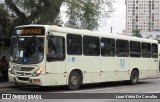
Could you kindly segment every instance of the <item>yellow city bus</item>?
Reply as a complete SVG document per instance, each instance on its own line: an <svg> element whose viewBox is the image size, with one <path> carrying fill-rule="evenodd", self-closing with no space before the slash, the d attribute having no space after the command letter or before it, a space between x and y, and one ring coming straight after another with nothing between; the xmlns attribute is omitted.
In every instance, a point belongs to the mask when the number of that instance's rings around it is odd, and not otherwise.
<svg viewBox="0 0 160 102"><path fill-rule="evenodd" d="M132 85L137 84L138 80L141 79L155 77L159 74L158 43L156 40L152 40L134 37L119 35L103 33L85 30L81 30L61 27L54 25L25 25L23 26L16 27L13 33L11 45L10 60L9 77L9 81L15 83L19 83L35 85L42 86L52 86L67 85L71 89L78 89L80 85L84 84L105 82L118 81L129 81Z"/></svg>

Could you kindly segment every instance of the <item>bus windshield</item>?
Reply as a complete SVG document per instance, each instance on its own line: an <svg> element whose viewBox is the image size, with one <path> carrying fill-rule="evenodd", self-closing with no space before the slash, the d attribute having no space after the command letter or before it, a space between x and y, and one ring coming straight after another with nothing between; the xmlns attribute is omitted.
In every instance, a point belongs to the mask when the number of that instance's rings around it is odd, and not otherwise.
<svg viewBox="0 0 160 102"><path fill-rule="evenodd" d="M13 37L12 39L11 48L10 61L15 62L13 63L26 64L24 63L29 64L34 64L38 63L42 61L44 56L44 37L37 37L33 36L35 37Z"/></svg>

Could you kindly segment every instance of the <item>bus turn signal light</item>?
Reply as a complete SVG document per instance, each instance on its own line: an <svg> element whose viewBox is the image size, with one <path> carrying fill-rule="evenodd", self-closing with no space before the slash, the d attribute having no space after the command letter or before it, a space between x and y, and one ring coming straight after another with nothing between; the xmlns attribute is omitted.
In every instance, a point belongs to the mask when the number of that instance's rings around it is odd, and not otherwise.
<svg viewBox="0 0 160 102"><path fill-rule="evenodd" d="M33 79L32 82L35 83L39 84L40 83L40 79Z"/></svg>
<svg viewBox="0 0 160 102"><path fill-rule="evenodd" d="M44 68L40 67L42 68L40 68L33 73L32 76L38 76L43 72Z"/></svg>

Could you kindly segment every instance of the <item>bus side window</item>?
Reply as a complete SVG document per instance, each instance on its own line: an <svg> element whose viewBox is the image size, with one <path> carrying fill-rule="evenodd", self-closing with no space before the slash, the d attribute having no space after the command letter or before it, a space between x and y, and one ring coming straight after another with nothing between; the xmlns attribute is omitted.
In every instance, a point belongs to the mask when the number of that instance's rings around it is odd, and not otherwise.
<svg viewBox="0 0 160 102"><path fill-rule="evenodd" d="M83 39L83 51L85 56L99 56L100 54L100 39L98 37L84 36Z"/></svg>
<svg viewBox="0 0 160 102"><path fill-rule="evenodd" d="M116 48L116 53L118 57L128 57L129 55L129 42L126 40L117 40L116 42L116 46L117 50Z"/></svg>
<svg viewBox="0 0 160 102"><path fill-rule="evenodd" d="M67 51L68 55L82 55L82 36L80 35L68 34L67 37Z"/></svg>
<svg viewBox="0 0 160 102"><path fill-rule="evenodd" d="M142 57L145 58L151 58L151 45L152 44L143 42L142 45Z"/></svg>
<svg viewBox="0 0 160 102"><path fill-rule="evenodd" d="M54 38L50 38L49 40L48 38L48 54L51 55L55 55L56 54L56 50L55 45Z"/></svg>
<svg viewBox="0 0 160 102"><path fill-rule="evenodd" d="M152 57L154 58L158 58L158 45L156 44L152 44Z"/></svg>
<svg viewBox="0 0 160 102"><path fill-rule="evenodd" d="M102 38L101 41L101 55L104 56L115 56L115 40L114 39L106 38Z"/></svg>
<svg viewBox="0 0 160 102"><path fill-rule="evenodd" d="M65 56L65 41L64 37L56 36L51 36L48 40L48 48L47 61L58 61L56 60L60 61L58 60L64 60Z"/></svg>
<svg viewBox="0 0 160 102"><path fill-rule="evenodd" d="M130 57L141 57L141 46L140 42L132 41L130 41Z"/></svg>

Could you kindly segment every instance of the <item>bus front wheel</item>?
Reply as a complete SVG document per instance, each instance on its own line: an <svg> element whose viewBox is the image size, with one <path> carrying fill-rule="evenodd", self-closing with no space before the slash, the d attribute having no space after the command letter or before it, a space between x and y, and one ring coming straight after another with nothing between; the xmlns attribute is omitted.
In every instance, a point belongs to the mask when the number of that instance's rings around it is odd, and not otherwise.
<svg viewBox="0 0 160 102"><path fill-rule="evenodd" d="M131 73L130 82L131 85L136 85L138 83L139 75L138 71L137 70L133 70Z"/></svg>
<svg viewBox="0 0 160 102"><path fill-rule="evenodd" d="M68 87L70 90L74 90L79 88L81 80L79 79L81 79L79 73L75 72L77 71L72 71L69 76L68 85Z"/></svg>

